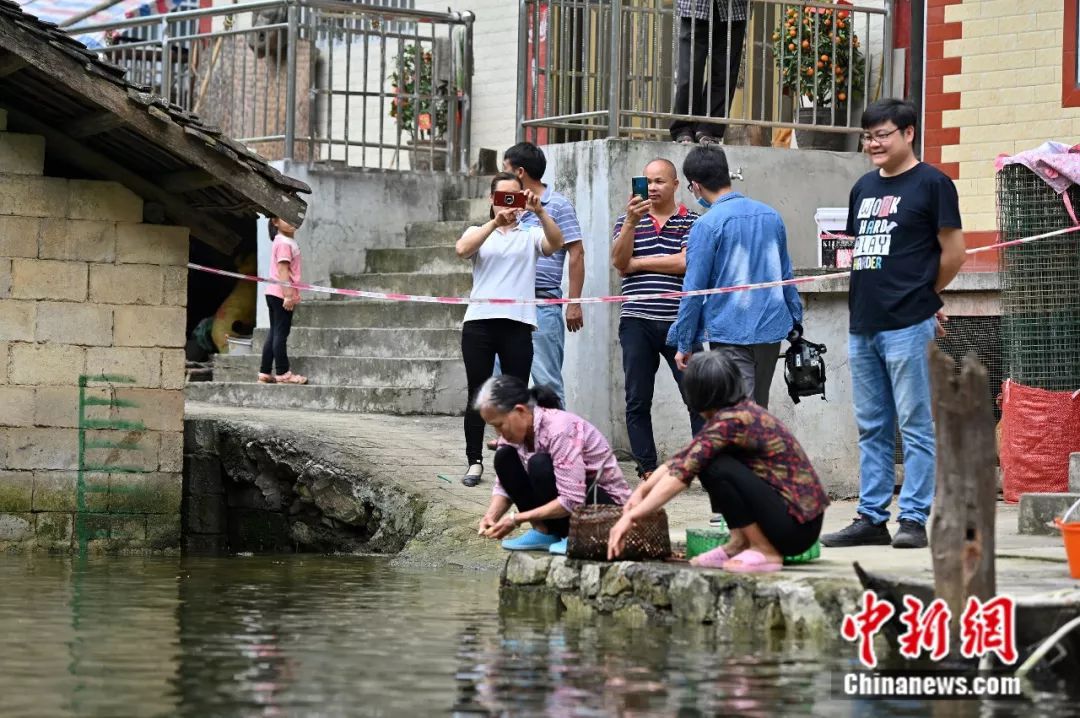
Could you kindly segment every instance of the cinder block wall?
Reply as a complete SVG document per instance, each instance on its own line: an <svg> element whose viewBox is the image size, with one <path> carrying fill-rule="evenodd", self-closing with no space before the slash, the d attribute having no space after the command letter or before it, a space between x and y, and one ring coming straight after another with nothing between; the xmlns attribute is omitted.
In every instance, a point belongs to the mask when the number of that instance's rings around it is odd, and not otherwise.
<svg viewBox="0 0 1080 718"><path fill-rule="evenodd" d="M179 548L183 425L184 338L188 247L187 228L142 225L142 200L119 184L42 176L45 145L41 137L8 133L0 111L0 547L66 551L85 546L92 550L170 550Z"/></svg>

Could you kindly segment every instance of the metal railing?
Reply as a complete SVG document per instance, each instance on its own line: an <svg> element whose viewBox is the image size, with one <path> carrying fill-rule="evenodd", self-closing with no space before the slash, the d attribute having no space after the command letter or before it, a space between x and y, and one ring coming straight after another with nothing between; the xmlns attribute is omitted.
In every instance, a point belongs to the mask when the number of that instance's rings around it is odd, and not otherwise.
<svg viewBox="0 0 1080 718"><path fill-rule="evenodd" d="M718 125L817 131L819 140L834 149L854 148L863 108L872 100L892 92L891 0L878 0L880 7L828 1L728 0L713 12L714 0L698 1L708 16L695 22L678 16L680 0L519 0L518 63L523 72L517 107L519 138L550 143L602 137L651 137L724 133Z"/></svg>
<svg viewBox="0 0 1080 718"><path fill-rule="evenodd" d="M99 56L128 70L127 78L206 120L268 158L316 162L339 162L350 166L456 172L467 172L470 147L473 15L466 12L437 13L329 0L264 0L214 8L177 12L67 29L72 36L100 38Z"/></svg>

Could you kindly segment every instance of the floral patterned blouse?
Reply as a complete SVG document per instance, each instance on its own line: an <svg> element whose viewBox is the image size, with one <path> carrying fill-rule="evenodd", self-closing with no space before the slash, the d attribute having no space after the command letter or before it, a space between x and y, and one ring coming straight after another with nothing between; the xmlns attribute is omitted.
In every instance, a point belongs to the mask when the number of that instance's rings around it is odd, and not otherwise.
<svg viewBox="0 0 1080 718"><path fill-rule="evenodd" d="M667 462L668 470L679 479L688 484L705 470L716 457L726 453L739 460L776 490L788 504L788 513L802 524L821 516L829 502L823 487L806 454L796 439L778 419L753 402L745 401L716 413L688 445Z"/></svg>

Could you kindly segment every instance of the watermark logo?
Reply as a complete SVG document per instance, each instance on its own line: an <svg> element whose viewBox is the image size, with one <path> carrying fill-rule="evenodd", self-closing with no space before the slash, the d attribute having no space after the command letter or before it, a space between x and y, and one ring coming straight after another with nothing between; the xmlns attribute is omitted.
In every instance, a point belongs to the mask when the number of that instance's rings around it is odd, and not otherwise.
<svg viewBox="0 0 1080 718"><path fill-rule="evenodd" d="M995 653L1001 662L1012 665L1017 659L1015 640L1015 602L1008 596L999 596L984 602L976 597L969 598L959 621L961 655L966 659L981 658L990 653ZM907 659L916 659L928 652L930 660L939 661L948 655L950 647L950 627L952 613L943 599L938 598L926 605L919 598L908 595L903 598L903 610L898 617L905 630L898 637L899 653ZM868 590L862 594L859 611L844 616L840 633L843 638L859 644L858 657L865 668L875 669L878 663L873 644L875 636L896 613L896 607L889 602L878 597L874 591Z"/></svg>

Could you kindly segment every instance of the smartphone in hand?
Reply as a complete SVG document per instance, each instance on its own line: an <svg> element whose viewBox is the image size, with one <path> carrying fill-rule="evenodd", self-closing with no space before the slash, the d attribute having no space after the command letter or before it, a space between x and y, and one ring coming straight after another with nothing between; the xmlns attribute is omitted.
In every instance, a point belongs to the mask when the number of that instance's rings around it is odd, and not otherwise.
<svg viewBox="0 0 1080 718"><path fill-rule="evenodd" d="M637 176L632 178L632 194L637 196L646 201L648 200L648 179L643 176Z"/></svg>
<svg viewBox="0 0 1080 718"><path fill-rule="evenodd" d="M511 208L524 209L526 206L526 200L524 192L495 192L494 201L496 207L501 209L506 208Z"/></svg>

